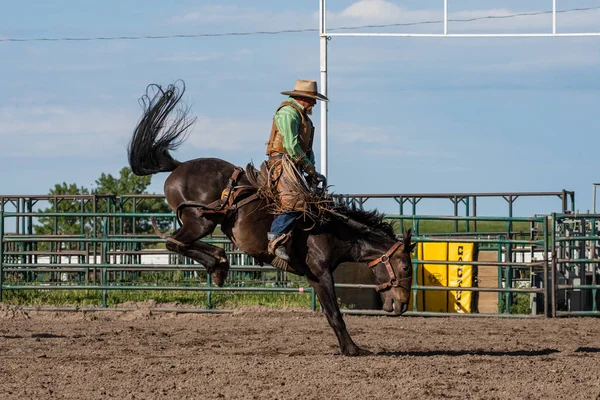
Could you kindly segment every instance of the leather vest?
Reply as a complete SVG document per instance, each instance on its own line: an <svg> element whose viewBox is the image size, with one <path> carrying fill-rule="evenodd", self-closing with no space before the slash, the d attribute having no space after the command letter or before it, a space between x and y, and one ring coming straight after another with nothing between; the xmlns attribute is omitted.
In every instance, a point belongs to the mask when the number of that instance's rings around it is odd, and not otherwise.
<svg viewBox="0 0 600 400"><path fill-rule="evenodd" d="M303 109L293 103L285 100L278 108L277 111L286 106L290 106L296 110L301 117L301 123L298 129L299 144L304 153L309 156L312 151L312 148L314 136L314 127L310 119ZM273 121L269 140L267 144L267 149L266 154L270 156L274 153L280 153L285 154L287 153L284 147L283 148L282 138L274 118ZM293 160L296 162L300 160Z"/></svg>

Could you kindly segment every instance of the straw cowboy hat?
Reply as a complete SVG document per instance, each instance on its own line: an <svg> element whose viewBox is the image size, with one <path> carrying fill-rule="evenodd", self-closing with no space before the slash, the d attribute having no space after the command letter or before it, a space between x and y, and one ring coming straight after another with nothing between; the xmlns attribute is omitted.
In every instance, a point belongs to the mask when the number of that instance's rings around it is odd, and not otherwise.
<svg viewBox="0 0 600 400"><path fill-rule="evenodd" d="M284 95L295 96L307 97L312 98L318 100L329 102L330 100L325 96L319 93L318 93L316 81L312 80L297 80L294 87L293 91L285 91L280 93Z"/></svg>

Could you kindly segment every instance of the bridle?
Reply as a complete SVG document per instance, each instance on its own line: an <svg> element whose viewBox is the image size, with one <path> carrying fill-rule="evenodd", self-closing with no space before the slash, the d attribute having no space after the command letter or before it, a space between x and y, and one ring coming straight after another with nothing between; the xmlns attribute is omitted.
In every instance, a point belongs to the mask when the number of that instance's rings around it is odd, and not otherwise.
<svg viewBox="0 0 600 400"><path fill-rule="evenodd" d="M380 263L383 263L385 266L390 279L388 282L376 286L376 291L379 292L387 290L398 287L408 290L412 289L411 288L412 277L403 278L397 279L391 264L390 262L390 258L397 250L402 244L401 242L396 242L385 254L367 264L369 267L374 268Z"/></svg>

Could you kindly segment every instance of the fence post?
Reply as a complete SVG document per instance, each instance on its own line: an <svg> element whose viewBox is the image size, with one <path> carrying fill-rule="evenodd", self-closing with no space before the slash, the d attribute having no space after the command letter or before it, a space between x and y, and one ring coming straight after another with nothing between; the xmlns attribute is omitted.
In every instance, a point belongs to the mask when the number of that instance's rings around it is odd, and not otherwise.
<svg viewBox="0 0 600 400"><path fill-rule="evenodd" d="M103 239L101 246L101 262L102 266L101 271L102 271L101 280L101 285L105 287L107 284L107 269L106 264L108 264L108 219L109 218L105 217L103 223L102 239ZM107 308L107 292L106 288L102 288L102 307Z"/></svg>
<svg viewBox="0 0 600 400"><path fill-rule="evenodd" d="M504 240L504 236L499 235L498 239L497 248L497 262L500 263L502 262L502 255L503 251L502 240ZM498 292L498 312L502 314L504 311L502 306L505 302L505 298L506 292ZM503 277L504 273L504 267L501 266L497 266L498 272L498 288L502 288Z"/></svg>
<svg viewBox="0 0 600 400"><path fill-rule="evenodd" d="M206 303L206 307L207 309L211 309L213 308L212 299L212 290L208 290L207 293ZM210 274L207 269L207 286L210 288L212 285L212 281L211 274Z"/></svg>
<svg viewBox="0 0 600 400"><path fill-rule="evenodd" d="M549 238L548 233L548 219L547 215L544 219L543 233L544 247L544 275L543 273L544 281L544 313L545 317L551 317L549 304L550 302L550 294L552 291L549 284L549 272L548 253L549 249L548 242Z"/></svg>
<svg viewBox="0 0 600 400"><path fill-rule="evenodd" d="M598 311L597 298L598 300L597 293L597 289L594 287L592 290L592 311ZM592 264L592 285L598 285L597 278L597 267L596 269L597 264ZM592 217L591 220L591 229L588 231L590 236L595 236L597 231L596 230L596 218ZM595 241L590 239L589 243L590 249L590 258L596 258L595 245Z"/></svg>
<svg viewBox="0 0 600 400"><path fill-rule="evenodd" d="M4 275L4 271L3 267L4 261L4 211L0 209L0 303L3 302L3 295Z"/></svg>
<svg viewBox="0 0 600 400"><path fill-rule="evenodd" d="M557 232L557 220L556 213L552 213L552 235L551 233L552 241L551 245L552 253L552 261L550 265L551 270L549 278L551 281L551 285L549 285L551 290L550 298L551 310L551 316L554 317L556 316L557 304L557 270L558 266L557 259L556 238Z"/></svg>

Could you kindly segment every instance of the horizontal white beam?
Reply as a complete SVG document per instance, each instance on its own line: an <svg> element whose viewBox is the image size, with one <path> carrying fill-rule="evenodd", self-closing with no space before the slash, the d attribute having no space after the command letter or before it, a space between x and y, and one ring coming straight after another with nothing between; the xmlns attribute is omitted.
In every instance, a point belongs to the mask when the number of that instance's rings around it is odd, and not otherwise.
<svg viewBox="0 0 600 400"><path fill-rule="evenodd" d="M529 37L533 38L538 37L600 37L600 32L594 33L525 33L521 34L517 33L499 34L454 34L404 33L331 33L327 32L320 35L327 37L409 37L440 38L444 37L461 38L482 38L501 37L505 38L510 37Z"/></svg>

